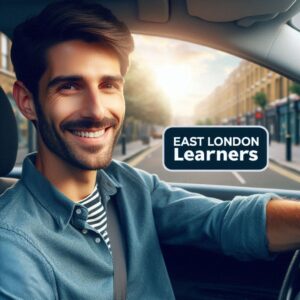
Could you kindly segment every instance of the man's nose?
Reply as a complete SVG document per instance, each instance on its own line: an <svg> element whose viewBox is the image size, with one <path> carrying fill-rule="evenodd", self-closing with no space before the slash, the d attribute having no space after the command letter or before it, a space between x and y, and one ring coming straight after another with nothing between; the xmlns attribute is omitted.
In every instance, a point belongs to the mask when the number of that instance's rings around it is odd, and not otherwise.
<svg viewBox="0 0 300 300"><path fill-rule="evenodd" d="M81 112L82 116L85 117L96 119L100 120L104 118L105 114L104 96L98 88L90 88L86 90L85 96L83 100L84 104L83 103L83 108Z"/></svg>

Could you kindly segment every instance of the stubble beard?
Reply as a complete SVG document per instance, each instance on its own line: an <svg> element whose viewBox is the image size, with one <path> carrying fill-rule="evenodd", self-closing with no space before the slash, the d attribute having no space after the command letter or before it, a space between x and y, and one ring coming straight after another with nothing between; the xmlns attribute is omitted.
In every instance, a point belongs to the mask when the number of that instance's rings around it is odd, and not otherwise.
<svg viewBox="0 0 300 300"><path fill-rule="evenodd" d="M96 170L106 168L110 163L112 159L112 155L114 147L117 141L121 131L121 126L118 128L114 127L114 128L108 130L115 130L115 132L110 145L106 145L92 146L87 149L85 149L84 153L79 153L79 151L76 151L76 145L70 142L65 141L60 135L56 129L53 123L49 123L46 119L43 111L39 104L35 106L39 117L37 123L37 129L43 142L48 149L57 156L72 166L77 168L81 170ZM102 149L105 147L107 149Z"/></svg>

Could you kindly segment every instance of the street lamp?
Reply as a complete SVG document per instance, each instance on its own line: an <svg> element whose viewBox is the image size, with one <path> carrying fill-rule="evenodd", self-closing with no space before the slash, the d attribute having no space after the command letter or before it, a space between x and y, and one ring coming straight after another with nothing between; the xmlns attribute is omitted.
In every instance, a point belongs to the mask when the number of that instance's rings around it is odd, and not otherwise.
<svg viewBox="0 0 300 300"><path fill-rule="evenodd" d="M291 126L290 109L291 101L289 95L287 97L287 116L286 123L287 121L286 128L286 160L288 161L292 161L292 146L291 141L292 143L291 136Z"/></svg>
<svg viewBox="0 0 300 300"><path fill-rule="evenodd" d="M240 125L239 107L239 103L240 99L239 95L240 91L239 82L240 74L236 74L236 81L235 86L236 92L235 90L236 94L236 125Z"/></svg>

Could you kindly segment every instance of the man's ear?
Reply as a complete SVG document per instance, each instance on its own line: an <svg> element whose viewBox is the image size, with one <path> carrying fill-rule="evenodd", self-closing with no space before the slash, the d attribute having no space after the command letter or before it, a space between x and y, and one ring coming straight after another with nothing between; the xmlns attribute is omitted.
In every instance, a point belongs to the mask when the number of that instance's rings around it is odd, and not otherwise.
<svg viewBox="0 0 300 300"><path fill-rule="evenodd" d="M31 92L29 91L21 81L17 81L14 83L13 90L13 96L17 105L19 109L22 113L27 119L32 121L37 119L34 103L33 96Z"/></svg>

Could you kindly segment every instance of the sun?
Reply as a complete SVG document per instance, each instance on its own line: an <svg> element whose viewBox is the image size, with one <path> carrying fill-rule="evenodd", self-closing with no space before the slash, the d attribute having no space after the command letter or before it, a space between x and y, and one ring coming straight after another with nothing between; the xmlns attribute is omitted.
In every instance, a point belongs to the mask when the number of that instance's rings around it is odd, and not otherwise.
<svg viewBox="0 0 300 300"><path fill-rule="evenodd" d="M158 85L171 100L178 100L178 99L182 100L189 91L191 80L190 71L187 66L169 65L164 65L160 66L157 66L154 70L156 80Z"/></svg>

